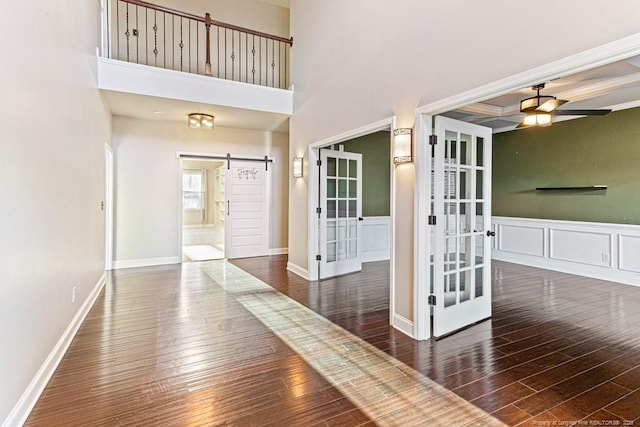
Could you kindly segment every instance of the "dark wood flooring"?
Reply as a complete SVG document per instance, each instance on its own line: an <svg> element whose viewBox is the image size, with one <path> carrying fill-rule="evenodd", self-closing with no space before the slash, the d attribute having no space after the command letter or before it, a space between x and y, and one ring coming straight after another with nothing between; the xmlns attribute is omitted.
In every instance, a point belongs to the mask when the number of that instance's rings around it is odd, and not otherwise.
<svg viewBox="0 0 640 427"><path fill-rule="evenodd" d="M244 306L239 296L216 286L207 275L192 264L121 270L114 272L27 421L27 425L316 425L320 426L394 424L375 420L350 400ZM493 318L439 341L417 342L388 326L389 311L388 262L365 264L363 272L311 284L286 270L286 255L232 261L239 267L422 374L508 425L587 425L640 425L640 288L500 262L493 262ZM457 425L444 417L430 425Z"/></svg>

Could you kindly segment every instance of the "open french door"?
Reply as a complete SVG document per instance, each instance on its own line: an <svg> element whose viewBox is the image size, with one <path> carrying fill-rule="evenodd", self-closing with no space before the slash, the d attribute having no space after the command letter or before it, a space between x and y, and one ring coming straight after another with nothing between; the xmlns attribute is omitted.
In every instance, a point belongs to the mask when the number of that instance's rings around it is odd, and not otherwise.
<svg viewBox="0 0 640 427"><path fill-rule="evenodd" d="M320 260L319 275L320 279L362 270L360 241L361 241L362 201L362 154L321 149L320 181Z"/></svg>
<svg viewBox="0 0 640 427"><path fill-rule="evenodd" d="M225 179L225 197L226 201L225 230L225 257L230 258L236 258L264 256L269 254L269 239L270 219L268 204L268 172L264 165L254 162L235 160L231 160Z"/></svg>
<svg viewBox="0 0 640 427"><path fill-rule="evenodd" d="M431 303L435 306L433 312L433 336L441 337L491 316L491 167L492 129L443 117L437 115L434 120L434 132L437 137L433 152L433 169L434 184L432 188L433 215L435 222L435 231L432 235L434 255Z"/></svg>

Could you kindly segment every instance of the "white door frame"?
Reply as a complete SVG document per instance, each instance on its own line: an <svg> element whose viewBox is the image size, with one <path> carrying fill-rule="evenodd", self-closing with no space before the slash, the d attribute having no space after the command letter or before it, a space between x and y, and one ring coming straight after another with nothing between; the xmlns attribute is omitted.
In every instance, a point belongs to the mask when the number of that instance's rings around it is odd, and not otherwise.
<svg viewBox="0 0 640 427"><path fill-rule="evenodd" d="M192 152L176 151L176 157L178 161L177 174L177 179L179 191L178 216L178 246L177 251L180 264L182 261L182 234L183 220L182 197L182 174L183 164L182 160L192 158L192 160L217 161L226 162L226 154L203 152ZM266 194L268 207L270 210L272 179L272 174L268 175ZM264 161L264 157L249 155L242 155L242 159L252 159ZM272 167L277 163L277 158L273 156L268 156ZM270 250L271 233L269 230L269 240L268 245ZM227 225L225 220L225 237Z"/></svg>
<svg viewBox="0 0 640 427"><path fill-rule="evenodd" d="M422 217L428 202L425 196L426 185L430 185L429 163L430 155L427 151L432 117L458 108L504 94L545 81L573 74L634 56L640 55L640 33L635 34L532 69L429 104L419 107L416 111L416 161L415 222L416 248L414 259L419 260L426 259L429 253L430 237L426 230L426 216ZM431 327L429 310L427 300L429 294L427 278L429 273L426 268L426 263L414 262L414 338L420 340L429 339Z"/></svg>
<svg viewBox="0 0 640 427"><path fill-rule="evenodd" d="M316 209L318 203L320 178L316 165L319 158L319 149L331 145L346 141L376 132L395 128L395 116L393 116L322 140L313 143L308 146L308 168L309 172L308 189L308 234L307 239L308 245L307 280L313 281L318 280L318 261L316 261L316 256L319 252L319 242L318 221ZM393 225L390 233L391 275L391 297L393 301L393 281L393 262L394 252L392 243L394 232ZM393 199L393 169L391 175L391 203ZM391 204L391 219L392 225L394 216L393 207Z"/></svg>
<svg viewBox="0 0 640 427"><path fill-rule="evenodd" d="M105 192L103 204L105 223L105 271L113 270L113 216L114 172L114 166L113 149L109 144L105 143Z"/></svg>

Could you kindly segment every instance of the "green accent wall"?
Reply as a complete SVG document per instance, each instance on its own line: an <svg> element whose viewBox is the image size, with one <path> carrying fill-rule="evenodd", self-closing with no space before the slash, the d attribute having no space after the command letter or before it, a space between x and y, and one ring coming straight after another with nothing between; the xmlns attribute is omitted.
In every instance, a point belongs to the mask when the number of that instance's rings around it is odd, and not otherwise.
<svg viewBox="0 0 640 427"><path fill-rule="evenodd" d="M530 128L493 135L493 167L492 200L494 216L518 217L628 224L640 224L640 107L611 113L605 116L595 116L555 123L548 127ZM535 187L589 186L598 184L608 185L608 189L599 191L536 191Z"/></svg>
<svg viewBox="0 0 640 427"><path fill-rule="evenodd" d="M390 176L391 170L390 147L390 132L386 131L382 131L357 138L338 144L344 146L344 151L358 153L362 154L363 161L362 170L363 177L362 186L363 216L390 216Z"/></svg>

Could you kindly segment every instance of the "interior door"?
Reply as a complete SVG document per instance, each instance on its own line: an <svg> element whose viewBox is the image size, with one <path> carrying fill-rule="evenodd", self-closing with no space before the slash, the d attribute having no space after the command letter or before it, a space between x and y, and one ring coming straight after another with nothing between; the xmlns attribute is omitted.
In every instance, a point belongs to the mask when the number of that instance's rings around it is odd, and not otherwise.
<svg viewBox="0 0 640 427"><path fill-rule="evenodd" d="M362 270L360 255L362 208L362 154L321 149L320 181L320 266L319 270L321 279Z"/></svg>
<svg viewBox="0 0 640 427"><path fill-rule="evenodd" d="M268 206L268 178L269 171L265 170L264 163L231 160L230 167L226 172L225 183L226 212L225 227L225 254L227 258L240 258L269 255L269 240L270 218Z"/></svg>
<svg viewBox="0 0 640 427"><path fill-rule="evenodd" d="M435 299L433 335L438 338L491 316L491 260L490 256L491 186L491 129L443 117L437 116L434 121L434 130L437 140L433 150L434 162L434 211L436 223L434 236L435 266L433 287Z"/></svg>

